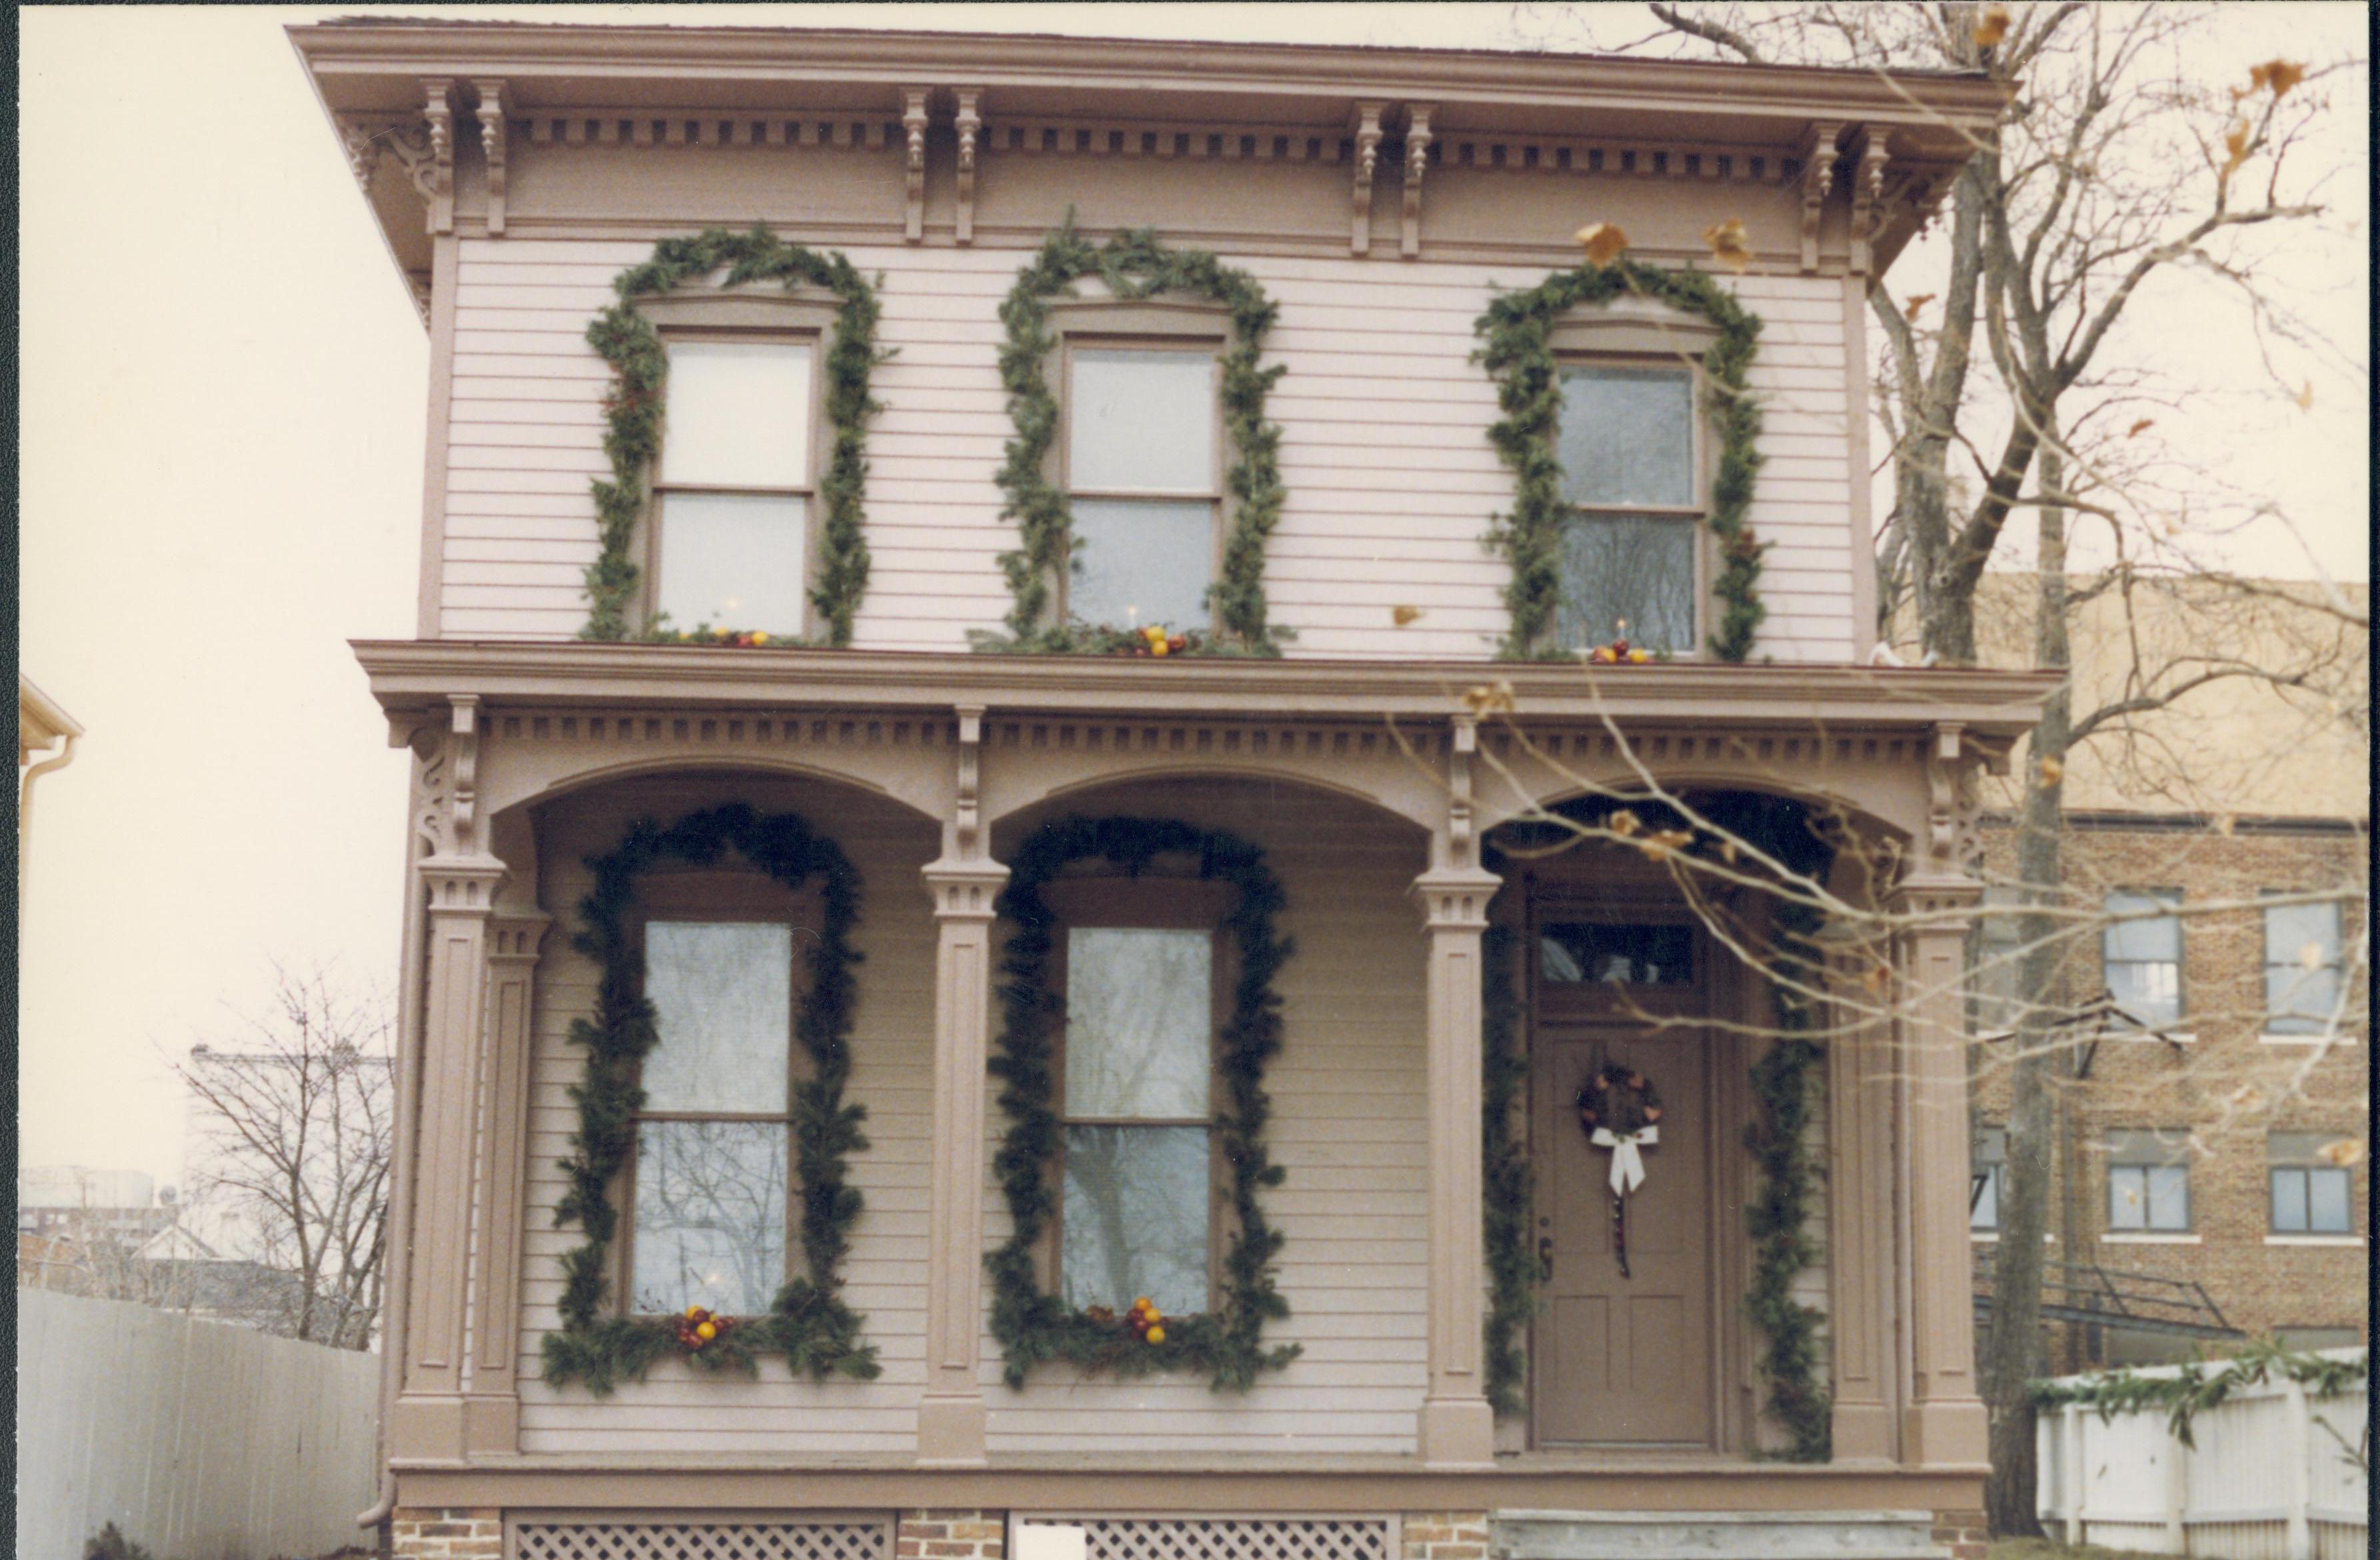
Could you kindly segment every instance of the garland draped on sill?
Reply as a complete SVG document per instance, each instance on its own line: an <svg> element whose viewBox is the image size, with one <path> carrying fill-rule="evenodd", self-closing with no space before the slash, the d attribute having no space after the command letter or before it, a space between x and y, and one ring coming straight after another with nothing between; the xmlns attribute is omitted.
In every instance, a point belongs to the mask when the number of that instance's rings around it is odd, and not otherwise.
<svg viewBox="0 0 2380 1560"><path fill-rule="evenodd" d="M1562 473L1555 447L1561 400L1559 367L1549 343L1550 327L1561 311L1580 304L1601 304L1624 294L1649 298L1710 321L1720 333L1702 360L1707 387L1703 407L1721 437L1706 525L1718 539L1722 568L1712 588L1722 604L1720 622L1707 645L1718 661L1746 661L1767 611L1756 591L1765 546L1755 540L1745 520L1762 459L1755 447L1762 418L1748 391L1748 374L1762 323L1708 274L1690 269L1673 272L1625 258L1553 274L1533 289L1497 296L1474 325L1486 341L1473 357L1498 379L1502 419L1488 433L1516 481L1512 512L1495 518L1485 543L1510 562L1512 573L1504 593L1511 624L1500 655L1505 659L1570 659L1572 648L1548 644L1560 591L1558 558L1560 528L1574 511L1560 494Z"/></svg>
<svg viewBox="0 0 2380 1560"><path fill-rule="evenodd" d="M2334 1397L2369 1380L2369 1349L2351 1359L2336 1359L2283 1348L2275 1338L2255 1342L2212 1371L2194 1359L2180 1366L2172 1377L2148 1377L2124 1369L2070 1383L2041 1380L2029 1383L2026 1396L2036 1409L2077 1404L2095 1409L2105 1421L2120 1413L2167 1410L2168 1434L2193 1449L2193 1417L2222 1403L2234 1389L2262 1383L2276 1376L2305 1386L2310 1398Z"/></svg>
<svg viewBox="0 0 2380 1560"><path fill-rule="evenodd" d="M1831 1456L1831 1397L1818 1370L1823 1313L1792 1298L1792 1284L1820 1255L1806 1228L1817 1176L1805 1140L1823 1046L1805 1037L1815 1018L1810 1001L1788 985L1816 985L1822 965L1810 943L1823 920L1815 908L1781 899L1777 902L1771 989L1779 1037L1750 1071L1756 1116L1743 1139L1760 1176L1745 1212L1755 1259L1744 1310L1767 1338L1760 1364L1768 1387L1762 1410L1788 1432L1781 1460L1822 1463ZM1484 1232L1491 1290L1485 1325L1486 1392L1498 1415L1519 1413L1525 1406L1526 1369L1519 1335L1534 1311L1542 1273L1528 1242L1533 1192L1529 1162L1514 1130L1512 1115L1530 1071L1514 932L1497 926L1483 935ZM1684 818L1658 803L1602 798L1560 810L1573 823L1597 829L1623 808L1648 832L1676 830L1693 835L1684 853L1725 855L1731 840L1746 841L1802 878L1822 879L1834 855L1806 807L1787 798L1738 791L1710 798L1696 809L1718 832L1691 828ZM1504 836L1544 846L1576 837L1560 825L1505 825Z"/></svg>
<svg viewBox="0 0 2380 1560"><path fill-rule="evenodd" d="M1233 336L1220 360L1223 416L1236 458L1223 480L1233 510L1220 578L1208 591L1222 630L1212 641L1193 636L1185 652L1276 656L1288 633L1269 627L1263 582L1266 545L1280 516L1284 493L1277 457L1281 430L1265 420L1267 396L1287 366L1257 367L1278 309L1252 274L1224 264L1209 251L1167 250L1148 228L1122 232L1098 247L1075 232L1071 210L1063 226L1049 235L1036 258L1021 271L1000 311L1007 335L999 359L1015 433L996 480L1007 498L1001 516L1018 521L1022 546L999 557L1015 604L1007 618L1008 636L974 635L978 650L1041 652L1112 652L1131 647L1129 633L1113 626L1050 622L1052 581L1071 567L1074 546L1068 499L1045 474L1060 420L1058 399L1049 384L1044 362L1056 344L1049 324L1049 300L1074 295L1075 281L1099 275L1118 299L1140 300L1166 291L1196 293L1226 306Z"/></svg>
<svg viewBox="0 0 2380 1560"><path fill-rule="evenodd" d="M880 1372L874 1346L858 1341L863 1319L840 1298L841 1269L863 1198L847 1181L848 1154L866 1148L863 1106L844 1103L858 952L850 942L862 897L860 875L841 848L795 813L762 816L741 803L691 812L667 828L638 819L612 853L589 859L595 884L579 907L583 923L572 945L597 961L601 970L594 1018L574 1020L570 1039L589 1051L586 1075L569 1091L580 1112L571 1156L561 1163L570 1185L555 1209L554 1225L579 1224L588 1240L564 1258L563 1328L543 1337L543 1377L555 1384L576 1381L604 1396L623 1379L641 1380L653 1362L678 1347L674 1320L601 1315L606 1295L605 1267L618 1216L608 1189L627 1161L645 1093L638 1080L641 1061L659 1041L656 1010L642 992L642 963L627 933L638 876L662 859L709 866L729 848L791 891L816 876L821 886L821 925L806 957L809 982L795 1017L795 1038L814 1065L813 1076L791 1085L795 1181L802 1198L799 1234L806 1272L782 1287L769 1314L736 1326L686 1358L708 1370L756 1374L758 1352L782 1353L791 1370L820 1382L832 1375L870 1380Z"/></svg>
<svg viewBox="0 0 2380 1560"><path fill-rule="evenodd" d="M820 550L807 594L824 623L827 645L845 647L868 579L869 555L864 532L867 422L882 407L869 396L872 369L889 356L876 347L880 305L875 288L839 250L823 253L780 240L760 224L746 234L719 229L659 241L650 260L621 274L613 284L619 299L589 323L586 339L613 370L603 444L613 477L591 480L601 551L585 572L590 615L579 637L595 640L674 638L648 625L632 634L627 615L641 572L631 553L635 527L647 504L647 472L660 447L668 360L660 333L633 305L636 298L662 293L728 265L727 286L774 279L790 290L801 283L824 287L839 299L832 338L823 357L832 446L818 486ZM790 646L803 642L790 638L767 641Z"/></svg>
<svg viewBox="0 0 2380 1560"><path fill-rule="evenodd" d="M1264 1346L1263 1323L1290 1314L1270 1266L1284 1239L1268 1220L1258 1193L1284 1179L1265 1144L1270 1104L1262 1081L1266 1066L1281 1046L1281 1000L1272 984L1293 947L1275 928L1284 894L1257 847L1234 835L1171 820L1066 818L1042 825L1018 848L997 908L1014 926L1002 962L1002 1028L988 1069L1004 1083L998 1101L1011 1121L993 1159L1014 1224L1009 1240L985 1259L992 1282L991 1330L1003 1345L1007 1384L1020 1388L1033 1366L1054 1359L1131 1377L1161 1371L1205 1371L1214 1389L1247 1390L1261 1372L1283 1368L1301 1352L1299 1345ZM1235 1227L1226 1251L1220 1304L1210 1312L1165 1320L1163 1344L1142 1342L1125 1325L1103 1323L1038 1288L1034 1252L1055 1210L1048 1169L1061 1144L1062 1125L1054 1105L1053 1035L1064 1018L1064 996L1051 989L1050 964L1062 927L1041 896L1045 886L1075 861L1103 859L1135 879L1164 855L1194 858L1198 880L1223 883L1238 892L1223 924L1236 953L1232 1005L1219 1039L1224 1098L1212 1125L1227 1164Z"/></svg>

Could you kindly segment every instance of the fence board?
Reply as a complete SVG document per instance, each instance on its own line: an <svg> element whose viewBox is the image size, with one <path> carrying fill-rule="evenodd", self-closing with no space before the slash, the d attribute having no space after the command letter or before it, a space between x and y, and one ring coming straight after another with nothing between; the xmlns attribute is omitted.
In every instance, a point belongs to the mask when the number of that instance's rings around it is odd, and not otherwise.
<svg viewBox="0 0 2380 1560"><path fill-rule="evenodd" d="M178 1560L246 1560L320 1554L360 1539L352 1518L374 1498L379 1359L128 1304L18 1288L17 1553L20 1560L71 1560L106 1521L158 1555Z"/></svg>

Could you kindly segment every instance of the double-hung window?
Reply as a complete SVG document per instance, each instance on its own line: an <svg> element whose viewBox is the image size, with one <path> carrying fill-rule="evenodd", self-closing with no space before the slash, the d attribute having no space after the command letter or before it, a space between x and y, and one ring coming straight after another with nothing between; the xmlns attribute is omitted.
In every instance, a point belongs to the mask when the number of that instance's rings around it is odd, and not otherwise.
<svg viewBox="0 0 2380 1560"><path fill-rule="evenodd" d="M2265 1034L2319 1034L2328 1026L2338 1009L2341 975L2339 908L2335 902L2267 906L2264 913Z"/></svg>
<svg viewBox="0 0 2380 1560"><path fill-rule="evenodd" d="M1065 1018L1062 1092L1062 1197L1056 1267L1060 1297L1073 1310L1099 1304L1121 1312L1145 1296L1169 1315L1208 1309L1215 1200L1211 1148L1216 934L1210 926L1092 924L1093 917L1075 916L1063 937Z"/></svg>
<svg viewBox="0 0 2380 1560"><path fill-rule="evenodd" d="M667 334L664 425L653 490L651 607L672 629L732 628L793 636L804 630L814 485L816 338L749 334Z"/></svg>
<svg viewBox="0 0 2380 1560"><path fill-rule="evenodd" d="M645 1101L636 1128L627 1286L629 1310L641 1314L674 1314L694 1304L732 1316L766 1311L787 1276L794 928L785 920L650 920L644 924L645 994L655 1009L658 1042L641 1065Z"/></svg>
<svg viewBox="0 0 2380 1560"><path fill-rule="evenodd" d="M2181 981L2182 931L2180 917L2173 912L2182 900L2180 889L2114 890L2106 896L2104 908L2109 919L2103 932L2104 981L2116 1006L2127 1019L2145 1029L2164 1029L2178 1021L2182 1012Z"/></svg>
<svg viewBox="0 0 2380 1560"><path fill-rule="evenodd" d="M1062 590L1064 616L1090 626L1206 629L1211 619L1207 595L1215 577L1221 495L1217 419L1219 368L1213 344L1109 339L1068 342L1066 351L1064 481L1072 520L1073 563Z"/></svg>
<svg viewBox="0 0 2380 1560"><path fill-rule="evenodd" d="M2192 1229L2188 1144L2186 1132L2159 1130L2121 1130L2108 1134L2107 1168L2108 1228L2113 1233L2186 1233Z"/></svg>
<svg viewBox="0 0 2380 1560"><path fill-rule="evenodd" d="M1696 408L1698 370L1674 359L1567 364L1560 372L1562 406L1555 440L1563 500L1570 509L1560 534L1557 648L1574 651L1621 638L1648 650L1691 652L1698 643L1697 536L1705 500L1701 448L1705 433Z"/></svg>
<svg viewBox="0 0 2380 1560"><path fill-rule="evenodd" d="M1998 1230L2006 1166L2006 1129L2002 1127L1982 1127L1976 1131L1973 1145L1973 1180L1970 1190L1971 1210L1970 1231L1991 1234Z"/></svg>
<svg viewBox="0 0 2380 1560"><path fill-rule="evenodd" d="M2352 1160L2326 1158L2325 1151L2342 1141L2342 1134L2277 1130L2268 1135L2268 1175L2270 1197L2270 1232L2277 1235L2343 1235L2352 1233Z"/></svg>
<svg viewBox="0 0 2380 1560"><path fill-rule="evenodd" d="M1980 1035L2005 1034L2016 1027L2026 1005L2022 993L2022 927L2017 914L2022 896L2013 887L1995 885L1985 888L1970 942L1972 1009L1974 1032Z"/></svg>

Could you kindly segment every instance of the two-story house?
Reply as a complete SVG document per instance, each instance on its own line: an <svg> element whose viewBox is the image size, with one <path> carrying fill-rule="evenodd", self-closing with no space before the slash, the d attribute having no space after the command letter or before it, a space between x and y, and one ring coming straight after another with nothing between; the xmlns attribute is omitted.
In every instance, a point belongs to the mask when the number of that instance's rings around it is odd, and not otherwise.
<svg viewBox="0 0 2380 1560"><path fill-rule="evenodd" d="M2031 723L2046 683L2033 674L1873 665L1864 293L1938 201L2001 94L1983 79L1467 53L831 31L366 21L290 30L432 344L418 635L355 648L413 770L383 1504L399 1555L1475 1555L1666 1551L1925 1554L1973 1539L1986 1444L1972 1365L1961 975L1976 776Z"/></svg>

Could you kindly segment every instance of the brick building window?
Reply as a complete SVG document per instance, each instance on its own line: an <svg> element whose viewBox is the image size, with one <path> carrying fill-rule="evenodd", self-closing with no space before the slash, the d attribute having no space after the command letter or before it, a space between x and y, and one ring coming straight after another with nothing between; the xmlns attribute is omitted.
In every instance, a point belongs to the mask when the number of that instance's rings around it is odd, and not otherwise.
<svg viewBox="0 0 2380 1560"><path fill-rule="evenodd" d="M2006 1165L2006 1129L2002 1127L1983 1127L1977 1131L1973 1147L1973 1180L1971 1186L1971 1232L1998 1232Z"/></svg>
<svg viewBox="0 0 2380 1560"><path fill-rule="evenodd" d="M2187 1233L2192 1227L2187 1133L2177 1130L2119 1130L2108 1134L2107 1160L2108 1230L2118 1233Z"/></svg>
<svg viewBox="0 0 2380 1560"><path fill-rule="evenodd" d="M2303 1234L2347 1234L2352 1231L2352 1169L2325 1157L2325 1148L2340 1140L2337 1133L2278 1131L2269 1134L2267 1149L2271 1233L2278 1235Z"/></svg>
<svg viewBox="0 0 2380 1560"><path fill-rule="evenodd" d="M2019 951L2022 945L2016 911L2022 896L2015 887L2001 885L1985 887L1969 945L1973 1030L1979 1035L2003 1034L2016 1029L2022 1007Z"/></svg>
<svg viewBox="0 0 2380 1560"><path fill-rule="evenodd" d="M2271 905L2264 911L2265 1032L2270 1034L2313 1034L2324 1031L2337 1010L2340 985L2340 914L2337 903Z"/></svg>
<svg viewBox="0 0 2380 1560"><path fill-rule="evenodd" d="M2170 912L2181 903L2182 894L2179 888L2118 889L2107 893L2103 906L2109 919L2103 934L2104 982L2124 1018L2145 1029L2160 1029L2175 1024L2182 1014L2181 985L2182 931L2179 915Z"/></svg>

